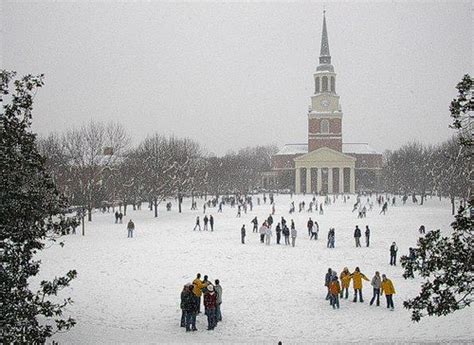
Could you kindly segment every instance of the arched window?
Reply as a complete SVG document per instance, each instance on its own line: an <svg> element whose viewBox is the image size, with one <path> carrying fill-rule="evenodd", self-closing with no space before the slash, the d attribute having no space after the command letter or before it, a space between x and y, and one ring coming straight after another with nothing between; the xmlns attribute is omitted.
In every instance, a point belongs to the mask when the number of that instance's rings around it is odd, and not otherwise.
<svg viewBox="0 0 474 345"><path fill-rule="evenodd" d="M320 124L320 132L324 134L328 134L329 132L329 121L325 119L323 119Z"/></svg>
<svg viewBox="0 0 474 345"><path fill-rule="evenodd" d="M332 76L331 79L331 92L335 92L335 77Z"/></svg>
<svg viewBox="0 0 474 345"><path fill-rule="evenodd" d="M320 78L318 77L316 77L315 82L315 93L319 93L320 91Z"/></svg>
<svg viewBox="0 0 474 345"><path fill-rule="evenodd" d="M323 93L324 91L328 91L328 78L327 76L323 76L322 79L322 89Z"/></svg>

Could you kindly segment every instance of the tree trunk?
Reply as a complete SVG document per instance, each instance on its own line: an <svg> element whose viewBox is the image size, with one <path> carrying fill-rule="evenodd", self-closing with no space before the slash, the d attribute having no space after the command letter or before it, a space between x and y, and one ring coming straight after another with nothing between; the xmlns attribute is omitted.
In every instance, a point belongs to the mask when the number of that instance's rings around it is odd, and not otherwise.
<svg viewBox="0 0 474 345"><path fill-rule="evenodd" d="M88 220L89 222L92 221L92 206L90 205L88 205Z"/></svg>
<svg viewBox="0 0 474 345"><path fill-rule="evenodd" d="M155 218L158 217L158 204L157 199L154 199L153 203L154 205L154 216Z"/></svg>
<svg viewBox="0 0 474 345"><path fill-rule="evenodd" d="M455 213L455 197L453 196L451 196L450 200L451 198L452 213L453 216Z"/></svg>
<svg viewBox="0 0 474 345"><path fill-rule="evenodd" d="M132 205L133 207L134 212L136 209L136 203L134 202Z"/></svg>
<svg viewBox="0 0 474 345"><path fill-rule="evenodd" d="M420 196L421 197L421 201L420 205L423 205L425 197L425 194L422 192Z"/></svg>
<svg viewBox="0 0 474 345"><path fill-rule="evenodd" d="M126 216L127 210L127 203L124 203L124 216Z"/></svg>

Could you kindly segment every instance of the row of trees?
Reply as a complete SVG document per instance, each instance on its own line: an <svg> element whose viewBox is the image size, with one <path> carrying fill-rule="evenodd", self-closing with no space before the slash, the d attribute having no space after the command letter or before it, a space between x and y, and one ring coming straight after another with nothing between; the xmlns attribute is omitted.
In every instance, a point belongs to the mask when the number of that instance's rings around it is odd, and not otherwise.
<svg viewBox="0 0 474 345"><path fill-rule="evenodd" d="M88 211L88 219L92 220L92 209L113 204L123 204L125 215L129 204L135 206L138 202L147 201L154 207L155 217L158 217L158 204L167 198L177 197L179 210L181 213L181 202L184 195L206 194L219 195L230 193L246 193L257 188L260 184L260 172L271 170L271 156L277 151L275 146L260 146L242 149L236 153L232 152L220 157L208 156L198 143L188 138L167 137L157 134L149 136L136 146L132 148L130 138L121 125L113 122L106 123L91 122L78 128L74 128L62 134L53 133L39 140L40 150L47 159L47 167L59 187L73 205L85 207Z"/></svg>
<svg viewBox="0 0 474 345"><path fill-rule="evenodd" d="M392 152L387 152L385 156L385 163L383 169L383 183L386 191L399 194L419 194L423 203L427 193L434 195L449 197L451 201L453 215L455 211L454 198L468 198L469 177L472 170L470 160L466 158L468 148L460 144L459 137L454 137L436 146L414 142L409 143Z"/></svg>

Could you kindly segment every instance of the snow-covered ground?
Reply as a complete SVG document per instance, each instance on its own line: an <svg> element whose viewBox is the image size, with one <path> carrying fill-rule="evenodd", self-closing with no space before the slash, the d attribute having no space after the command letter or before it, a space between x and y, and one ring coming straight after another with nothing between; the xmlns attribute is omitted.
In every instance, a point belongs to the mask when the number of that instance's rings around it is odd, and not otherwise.
<svg viewBox="0 0 474 345"><path fill-rule="evenodd" d="M190 211L190 200L185 200L182 214L178 213L173 200L173 210L166 213L163 202L158 219L143 205L142 211L129 211L122 224L115 224L113 213L95 213L93 223L86 223L86 236L72 235L64 237L66 246L55 245L41 253L42 267L41 278L50 279L73 268L78 270L78 277L62 295L71 296L75 303L67 309L77 320L77 327L54 338L62 343L90 344L145 343L276 343L281 340L283 344L329 342L474 342L473 312L471 308L443 318L427 318L418 323L410 322L410 313L401 306L403 300L416 295L421 280L403 280L401 266L389 266L389 246L394 240L398 243L400 257L417 241L419 225L424 224L427 230L441 228L448 231L452 218L448 201L429 198L424 206L411 204L389 207L387 215L379 215L378 205L361 221L355 213L351 213L354 197L344 204L340 197L334 204L325 207L324 215L301 213L289 214L290 195L277 195L275 221L284 216L289 221L294 218L298 232L295 248L276 244L274 235L270 246L260 244L258 234L252 233L251 219L256 215L260 222L270 214L271 205L258 205L254 196L254 210L236 219L237 208L224 207L223 213L217 213L217 209L208 209L215 219L215 232L193 231L196 215L202 216L202 200L198 199L198 211ZM346 265L352 272L357 265L370 279L377 269L391 278L397 291L394 299L395 311L387 311L384 296L380 307L368 306L372 291L369 282L365 282L363 290L365 303L353 303L351 299L341 301L340 310L333 310L325 299L324 275L329 267L341 271ZM193 280L197 272L209 275L211 280L219 278L223 287L222 321L214 331L207 331L205 315L198 316L198 332L186 333L180 326L179 296L183 285ZM363 230L368 223L372 231L371 247L354 248L353 230L356 223ZM309 241L305 223L310 215L318 221L321 229L319 241ZM325 248L328 227L336 227L336 249ZM126 224L131 217L136 225L135 238L127 238ZM247 229L246 245L240 244L240 229L243 223ZM312 196L292 196L298 211L298 203L303 200L308 204Z"/></svg>

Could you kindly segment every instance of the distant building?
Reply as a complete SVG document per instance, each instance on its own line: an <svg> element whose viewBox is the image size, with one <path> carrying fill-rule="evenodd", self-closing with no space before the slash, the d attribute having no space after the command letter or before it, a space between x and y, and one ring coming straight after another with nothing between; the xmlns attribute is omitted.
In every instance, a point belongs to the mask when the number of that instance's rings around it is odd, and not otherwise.
<svg viewBox="0 0 474 345"><path fill-rule="evenodd" d="M311 98L311 103L308 113L308 141L304 144L286 144L272 159L272 171L263 174L263 187L269 189L290 189L297 193L353 193L357 190L379 190L382 162L382 155L365 143L342 143L342 126L343 114L339 100L340 96L336 92L336 74L331 63L325 14L323 16L323 26L319 64L314 75L315 91Z"/></svg>

